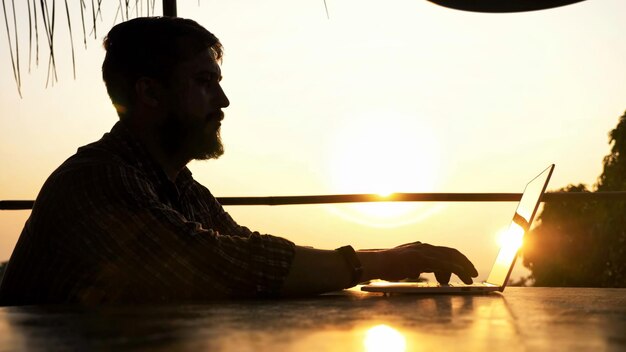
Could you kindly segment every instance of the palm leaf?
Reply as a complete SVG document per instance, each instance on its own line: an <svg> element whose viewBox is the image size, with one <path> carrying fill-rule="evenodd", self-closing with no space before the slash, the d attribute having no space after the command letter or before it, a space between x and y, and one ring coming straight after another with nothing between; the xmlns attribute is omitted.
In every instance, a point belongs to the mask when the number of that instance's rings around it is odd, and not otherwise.
<svg viewBox="0 0 626 352"><path fill-rule="evenodd" d="M85 49L87 49L87 41L86 36L87 38L85 25L84 10L86 9L86 5L84 1L85 0L80 0L80 7L81 19L83 34L83 40Z"/></svg>
<svg viewBox="0 0 626 352"><path fill-rule="evenodd" d="M31 12L30 1L27 0L28 13L29 23L29 60L28 58L29 67L28 71L30 74L31 70L31 66L32 60L31 61L32 47L32 23L31 19L32 17Z"/></svg>
<svg viewBox="0 0 626 352"><path fill-rule="evenodd" d="M6 10L6 5L5 0L2 0L3 12L5 20L5 25L6 29L12 66L14 77L17 87L18 93L22 98L21 89L21 79L19 67L19 48L17 42L17 33L15 21L15 12L14 1L12 1L13 9L13 14L15 33L15 43L16 41L15 50L16 53L14 58L14 51L11 38L11 34L9 28L9 21Z"/></svg>
<svg viewBox="0 0 626 352"><path fill-rule="evenodd" d="M48 61L46 87L58 82L56 59L55 33L57 4L56 0L26 0L26 6L21 8L28 14L28 72L31 73L33 58L33 41L35 46L34 53L35 68L39 66L39 32L42 27L47 41ZM2 0L2 7L13 74L19 96L22 97L22 91L20 45L20 38L18 30L18 20L26 16L16 14L18 10L15 5L15 0ZM98 22L102 22L103 18L102 0L91 0L91 9L89 9L88 0L80 0L78 4L83 38L83 46L87 49L87 38L93 34L93 38L97 40ZM109 2L117 5L116 17L113 26L119 17L123 22L134 16L153 16L155 12L155 0L119 0ZM76 80L76 67L77 59L74 45L73 12L68 0L63 0L68 29L73 76ZM88 22L89 10L91 14L91 23Z"/></svg>

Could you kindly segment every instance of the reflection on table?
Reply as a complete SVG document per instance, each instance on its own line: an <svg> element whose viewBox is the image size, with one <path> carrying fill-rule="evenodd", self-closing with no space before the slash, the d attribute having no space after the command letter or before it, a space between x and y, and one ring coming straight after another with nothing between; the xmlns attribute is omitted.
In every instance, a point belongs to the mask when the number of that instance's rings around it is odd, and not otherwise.
<svg viewBox="0 0 626 352"><path fill-rule="evenodd" d="M186 305L83 307L54 306L0 307L0 351L27 350L121 350L138 349L163 350L258 351L419 351L445 350L466 351L497 350L626 350L626 289L542 288L513 288L506 288L505 293L473 296L437 295L398 295L386 296L349 290L334 294L304 299L251 301L225 301Z"/></svg>

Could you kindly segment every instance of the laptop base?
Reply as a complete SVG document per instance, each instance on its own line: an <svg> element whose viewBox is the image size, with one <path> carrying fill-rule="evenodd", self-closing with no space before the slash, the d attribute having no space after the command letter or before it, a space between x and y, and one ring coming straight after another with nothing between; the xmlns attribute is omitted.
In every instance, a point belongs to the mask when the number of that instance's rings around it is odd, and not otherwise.
<svg viewBox="0 0 626 352"><path fill-rule="evenodd" d="M382 282L381 282L371 284L360 287L362 291L370 292L389 293L432 294L430 293L468 294L485 294L487 293L501 291L503 287L482 283L469 285L461 284L442 285L423 283Z"/></svg>

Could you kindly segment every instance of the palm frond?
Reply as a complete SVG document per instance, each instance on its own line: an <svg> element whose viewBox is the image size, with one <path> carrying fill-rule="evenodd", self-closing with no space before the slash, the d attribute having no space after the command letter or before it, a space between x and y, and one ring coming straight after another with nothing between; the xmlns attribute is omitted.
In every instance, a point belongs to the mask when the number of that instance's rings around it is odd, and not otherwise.
<svg viewBox="0 0 626 352"><path fill-rule="evenodd" d="M35 35L36 55L36 66L40 65L39 64L39 40L37 18L37 13L36 0L33 0L33 8L34 20L33 20L35 31Z"/></svg>
<svg viewBox="0 0 626 352"><path fill-rule="evenodd" d="M80 7L81 19L83 34L83 40L85 49L87 49L87 41L86 36L87 38L85 25L84 10L86 9L86 5L84 1L85 0L80 0Z"/></svg>
<svg viewBox="0 0 626 352"><path fill-rule="evenodd" d="M40 0L41 7L42 11L42 16L44 27L46 31L46 35L48 42L49 51L48 70L46 82L46 86L47 88L50 82L50 78L52 77L52 86L56 80L57 82L56 64L54 52L54 34L56 15L56 2L53 0L52 3L52 16L50 16L50 12L48 6L47 0Z"/></svg>
<svg viewBox="0 0 626 352"><path fill-rule="evenodd" d="M11 61L13 76L20 99L22 95L22 81L21 68L23 59L20 55L20 38L25 37L20 35L18 29L23 27L17 22L28 17L28 43L23 43L28 45L28 72L32 72L34 60L34 67L38 67L40 54L39 41L39 33L42 28L47 42L48 59L46 83L46 87L53 85L58 82L56 54L55 36L57 0L26 0L24 7L18 7L24 4L23 0L17 1L17 6L15 0L2 0L2 10ZM103 0L90 0L90 7L88 0L73 1L63 0L68 31L72 64L72 72L75 80L77 76L76 68L77 62L74 39L74 30L72 23L78 20L74 15L79 13L83 37L83 46L87 49L87 38L93 34L93 39L98 39L98 27L103 20ZM118 0L107 2L117 5L114 24L120 19L124 22L132 17L149 16L155 16L155 0ZM78 9L72 7L72 3L77 3Z"/></svg>
<svg viewBox="0 0 626 352"><path fill-rule="evenodd" d="M76 68L75 57L74 46L72 29L70 15L67 0L65 0L65 4L67 19L69 32L70 40L71 52L72 56L72 60L73 76L75 80L76 78Z"/></svg>
<svg viewBox="0 0 626 352"><path fill-rule="evenodd" d="M328 20L329 18L329 14L328 7L326 1L327 0L324 0L324 5L327 17Z"/></svg>
<svg viewBox="0 0 626 352"><path fill-rule="evenodd" d="M94 34L94 39L97 39L96 22L97 15L94 4L94 0L91 1L92 9L92 22L93 20L92 32L90 32ZM98 12L99 10L99 5L98 7Z"/></svg>
<svg viewBox="0 0 626 352"><path fill-rule="evenodd" d="M14 26L15 42L16 58L17 76L19 81L18 84L21 88L21 74L20 69L19 42L17 26L17 23L15 7L15 2L16 1L12 0L12 4L13 22Z"/></svg>
<svg viewBox="0 0 626 352"><path fill-rule="evenodd" d="M118 15L119 16L122 18L122 22L123 20L123 12L121 10L121 3L119 3L117 8L114 19L113 20L113 24L117 22Z"/></svg>
<svg viewBox="0 0 626 352"><path fill-rule="evenodd" d="M17 58L18 60L15 60L14 55L14 51L11 38L11 34L9 28L9 21L6 10L6 5L5 0L2 0L3 12L5 20L5 24L6 28L10 54L13 71L15 82L16 80L17 89L20 96L22 98L21 89L21 78L19 69L19 48L17 44L17 32L15 32L15 39L16 45L15 49ZM15 15L14 18L14 23L15 21ZM15 3L12 1L13 5ZM14 10L14 5L12 9ZM16 25L13 26L16 28Z"/></svg>
<svg viewBox="0 0 626 352"><path fill-rule="evenodd" d="M32 18L31 12L30 1L27 0L28 13L29 23L29 48L28 71L30 74L31 70L31 65L32 61L31 57L32 51L32 22L31 18Z"/></svg>

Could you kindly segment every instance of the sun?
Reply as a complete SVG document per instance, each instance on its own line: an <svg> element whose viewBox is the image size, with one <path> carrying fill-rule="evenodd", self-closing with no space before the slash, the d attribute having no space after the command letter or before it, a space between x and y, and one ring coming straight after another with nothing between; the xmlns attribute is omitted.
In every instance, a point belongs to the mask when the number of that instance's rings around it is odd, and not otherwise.
<svg viewBox="0 0 626 352"><path fill-rule="evenodd" d="M516 223L512 223L508 228L499 232L497 236L497 242L500 248L494 267L488 278L488 282L497 283L499 282L504 283L511 265L517 256L519 249L523 245L524 229Z"/></svg>
<svg viewBox="0 0 626 352"><path fill-rule="evenodd" d="M379 113L370 113L353 119L337 129L337 134L333 142L329 167L331 188L334 193L342 194L367 193L387 197L396 192L414 193L419 192L432 192L438 182L440 150L436 137L428 125L414 116L404 116L397 114L392 118ZM395 226L418 221L439 208L433 204L409 202L382 202L380 203L359 203L331 207L333 211L350 220L376 226Z"/></svg>
<svg viewBox="0 0 626 352"><path fill-rule="evenodd" d="M367 330L365 338L363 342L366 352L402 352L406 350L406 338L397 330L385 324L379 324Z"/></svg>
<svg viewBox="0 0 626 352"><path fill-rule="evenodd" d="M523 245L524 229L518 225L514 223L507 228L501 231L497 234L496 239L499 247L503 250L513 253L517 253L517 250Z"/></svg>

